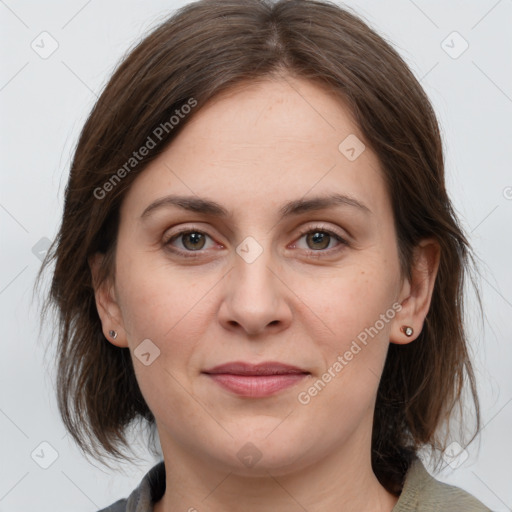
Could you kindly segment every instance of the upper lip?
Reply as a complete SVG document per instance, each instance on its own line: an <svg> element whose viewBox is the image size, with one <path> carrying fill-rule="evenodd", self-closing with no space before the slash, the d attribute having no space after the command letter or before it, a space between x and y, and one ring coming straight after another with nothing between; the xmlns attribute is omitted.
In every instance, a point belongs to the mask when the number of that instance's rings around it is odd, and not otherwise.
<svg viewBox="0 0 512 512"><path fill-rule="evenodd" d="M309 372L298 367L278 362L272 362L272 361L255 364L239 361L235 361L216 366L204 371L203 373L212 374L223 374L246 375L269 375L292 374L309 373Z"/></svg>

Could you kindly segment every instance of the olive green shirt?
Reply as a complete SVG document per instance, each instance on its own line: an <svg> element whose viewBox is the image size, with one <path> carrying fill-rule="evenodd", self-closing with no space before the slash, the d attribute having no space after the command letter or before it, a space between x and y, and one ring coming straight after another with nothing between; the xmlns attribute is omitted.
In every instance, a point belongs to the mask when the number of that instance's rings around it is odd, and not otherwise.
<svg viewBox="0 0 512 512"><path fill-rule="evenodd" d="M435 479L429 474L420 460L416 458L412 463L406 475L402 491L392 512L493 512L471 495L460 488L443 483ZM122 499L98 512L153 512L153 503L160 500L165 491L165 468L163 461L151 469L144 477L139 485L130 495L127 499Z"/></svg>

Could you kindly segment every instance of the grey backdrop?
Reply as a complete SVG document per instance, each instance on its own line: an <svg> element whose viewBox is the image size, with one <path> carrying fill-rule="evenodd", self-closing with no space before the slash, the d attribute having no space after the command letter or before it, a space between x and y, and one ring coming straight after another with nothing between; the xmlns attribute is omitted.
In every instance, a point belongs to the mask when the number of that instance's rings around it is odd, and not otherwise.
<svg viewBox="0 0 512 512"><path fill-rule="evenodd" d="M138 466L125 464L112 471L84 459L66 434L55 406L52 369L53 347L45 360L43 351L51 334L47 325L38 339L38 302L30 302L34 278L49 241L57 232L72 150L87 114L121 56L151 28L184 2L173 0L116 0L28 1L0 0L1 51L0 87L1 123L1 163L0 214L1 230L0 295L3 335L0 363L0 512L72 510L76 512L94 511L128 494L154 462L140 446L141 461ZM512 124L512 47L510 35L512 24L512 0L450 1L415 0L375 1L346 1L399 50L429 94L441 123L446 150L447 182L457 210L482 262L482 292L487 319L483 327L471 321L472 345L482 401L483 424L480 439L459 457L447 458L438 479L464 487L496 511L512 510L512 428L512 275L510 271L512 203Z"/></svg>

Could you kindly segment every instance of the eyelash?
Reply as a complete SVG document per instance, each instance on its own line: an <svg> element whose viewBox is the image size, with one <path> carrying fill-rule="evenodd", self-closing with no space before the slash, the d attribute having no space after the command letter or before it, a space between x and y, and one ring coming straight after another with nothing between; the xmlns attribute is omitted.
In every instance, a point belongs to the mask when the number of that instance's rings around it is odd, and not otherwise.
<svg viewBox="0 0 512 512"><path fill-rule="evenodd" d="M305 250L308 255L314 258L322 257L326 253L337 252L350 245L348 241L339 234L320 225L315 226L310 226L300 231L298 240L307 234L319 232L326 234L333 238L339 242L339 246L330 249L310 250ZM163 245L174 253L184 257L196 258L201 256L203 250L189 251L177 250L171 246L171 242L186 234L199 233L207 236L213 238L202 230L193 227L184 229L174 234L165 241Z"/></svg>

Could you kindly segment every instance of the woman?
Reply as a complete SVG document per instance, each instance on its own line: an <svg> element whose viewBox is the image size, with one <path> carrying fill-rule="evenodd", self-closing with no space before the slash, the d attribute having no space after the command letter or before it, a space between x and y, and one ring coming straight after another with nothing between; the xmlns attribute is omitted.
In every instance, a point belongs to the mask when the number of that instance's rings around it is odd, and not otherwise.
<svg viewBox="0 0 512 512"><path fill-rule="evenodd" d="M84 452L122 457L127 425L140 418L157 429L164 460L152 469L134 492L105 511L337 511L490 510L468 493L430 478L417 454L421 448L445 448L440 431L459 405L464 381L468 381L478 421L478 402L463 323L462 292L472 253L455 215L444 185L443 151L436 118L426 95L399 55L361 20L332 3L314 1L201 0L185 6L143 40L122 62L100 97L84 127L73 160L60 233L45 263L55 262L50 301L60 313L59 405L66 426Z"/></svg>

